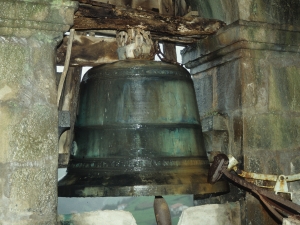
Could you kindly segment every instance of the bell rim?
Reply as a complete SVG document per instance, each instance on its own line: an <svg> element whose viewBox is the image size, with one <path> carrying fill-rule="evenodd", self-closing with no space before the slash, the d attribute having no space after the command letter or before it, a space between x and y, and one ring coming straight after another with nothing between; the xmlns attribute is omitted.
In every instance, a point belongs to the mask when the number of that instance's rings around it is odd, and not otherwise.
<svg viewBox="0 0 300 225"><path fill-rule="evenodd" d="M229 192L229 185L227 181L220 180L214 184L200 182L188 184L177 184L145 185L121 186L110 187L98 186L74 185L68 185L58 186L58 197L118 197L131 196L135 197L142 196L152 196L175 195L194 195L201 198L201 196L206 196L209 194L223 194Z"/></svg>

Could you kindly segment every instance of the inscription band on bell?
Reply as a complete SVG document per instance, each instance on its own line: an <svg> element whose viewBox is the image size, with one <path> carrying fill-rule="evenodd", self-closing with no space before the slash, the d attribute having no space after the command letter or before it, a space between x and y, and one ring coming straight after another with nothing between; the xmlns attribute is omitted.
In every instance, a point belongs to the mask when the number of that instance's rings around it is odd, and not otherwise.
<svg viewBox="0 0 300 225"><path fill-rule="evenodd" d="M206 165L205 158L194 157L196 158L161 158L151 159L139 158L124 160L123 158L117 159L107 159L103 158L100 160L87 159L83 161L84 160L72 160L69 165L68 168L69 171L76 170L89 169L110 170L117 169L123 167L129 170L137 170L138 167L141 170L155 170L159 167L160 168L176 167L185 166L202 166Z"/></svg>

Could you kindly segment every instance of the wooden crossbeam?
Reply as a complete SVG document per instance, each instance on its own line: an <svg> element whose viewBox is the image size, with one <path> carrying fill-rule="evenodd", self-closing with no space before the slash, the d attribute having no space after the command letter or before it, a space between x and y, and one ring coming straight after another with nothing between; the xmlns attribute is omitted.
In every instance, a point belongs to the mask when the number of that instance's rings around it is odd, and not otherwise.
<svg viewBox="0 0 300 225"><path fill-rule="evenodd" d="M150 32L159 37L169 38L174 37L178 38L182 37L201 38L204 36L216 33L219 29L225 25L225 23L219 20L213 19L207 19L199 17L180 17L163 15L156 12L147 11L142 9L123 8L109 5L105 8L101 2L101 6L97 6L98 3L94 3L90 0L80 0L90 4L79 4L79 8L74 17L74 24L73 28L77 30L100 30L104 29L117 30L126 30L129 28L133 28L140 27Z"/></svg>
<svg viewBox="0 0 300 225"><path fill-rule="evenodd" d="M111 4L105 3L108 1L100 0L79 0L79 7L74 16L74 29L81 32L82 35L76 35L73 43L70 61L70 66L94 66L105 63L113 62L118 60L117 51L117 45L114 34L109 31L119 31L139 27L150 32L153 40L172 42L183 45L194 43L198 40L215 33L226 24L221 21L213 19L207 19L195 16L191 13L187 16L182 17L167 15L167 8L165 0L155 1L138 1L146 8L131 8L124 6L125 0L119 1L115 0L109 1ZM65 37L62 44L57 51L57 65L62 65L64 64L67 45L66 45L68 37ZM97 35L109 34L110 38L98 37ZM89 32L97 36L85 36Z"/></svg>

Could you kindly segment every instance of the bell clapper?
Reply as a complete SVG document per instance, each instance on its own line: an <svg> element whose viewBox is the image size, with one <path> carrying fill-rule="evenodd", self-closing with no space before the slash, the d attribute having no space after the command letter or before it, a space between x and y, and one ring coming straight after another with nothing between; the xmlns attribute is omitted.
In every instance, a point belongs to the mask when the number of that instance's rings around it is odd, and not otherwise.
<svg viewBox="0 0 300 225"><path fill-rule="evenodd" d="M172 225L171 218L171 216L168 205L164 198L161 196L155 196L154 203L154 211L157 224L158 225Z"/></svg>

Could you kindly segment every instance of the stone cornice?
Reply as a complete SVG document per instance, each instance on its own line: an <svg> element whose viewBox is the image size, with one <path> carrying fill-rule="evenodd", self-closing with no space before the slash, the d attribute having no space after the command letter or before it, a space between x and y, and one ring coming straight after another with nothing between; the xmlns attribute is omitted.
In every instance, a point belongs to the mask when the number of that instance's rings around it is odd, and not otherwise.
<svg viewBox="0 0 300 225"><path fill-rule="evenodd" d="M274 51L279 51L300 53L300 31L299 27L274 25L273 24L244 21L236 21L236 22L219 30L217 34L206 39L200 40L197 44L190 48L186 48L183 54L183 63L189 68L209 61L215 58L221 57L239 49L265 50Z"/></svg>
<svg viewBox="0 0 300 225"><path fill-rule="evenodd" d="M7 35L13 35L26 37L32 35L32 32L43 31L50 34L50 33L63 32L67 31L73 23L73 18L74 12L77 7L77 2L73 1L58 1L60 0L52 1L18 1L0 0L0 35L6 36Z"/></svg>
<svg viewBox="0 0 300 225"><path fill-rule="evenodd" d="M199 11L199 15L205 18L211 18L218 19L225 22L225 23L230 24L238 20L258 22L281 25L281 24L296 25L300 24L300 0L285 0L281 1L277 0L224 0L220 1L212 0L199 0L197 1L193 1L194 6L191 8L197 8Z"/></svg>

